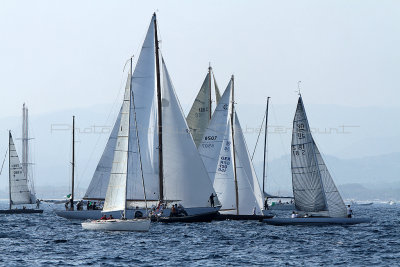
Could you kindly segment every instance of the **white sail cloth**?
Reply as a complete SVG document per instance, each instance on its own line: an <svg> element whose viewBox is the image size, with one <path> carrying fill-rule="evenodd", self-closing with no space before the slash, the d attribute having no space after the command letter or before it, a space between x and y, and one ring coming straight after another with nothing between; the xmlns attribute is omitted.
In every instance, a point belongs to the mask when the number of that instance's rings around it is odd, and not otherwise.
<svg viewBox="0 0 400 267"><path fill-rule="evenodd" d="M293 123L291 164L292 172L292 183L296 209L306 212L329 212L329 216L334 217L342 217L346 216L346 209L342 199L330 175L314 141L311 133L301 96L299 98Z"/></svg>
<svg viewBox="0 0 400 267"><path fill-rule="evenodd" d="M26 204L33 204L35 200L35 196L29 190L27 177L25 175L16 150L11 133L10 131L9 136L9 158L10 162L9 177L10 189L11 205Z"/></svg>
<svg viewBox="0 0 400 267"><path fill-rule="evenodd" d="M210 194L215 194L212 184L208 177L207 173L187 125L185 118L174 89L167 69L163 60L162 65L163 77L162 106L163 136L164 182L164 195L166 201L179 201L185 208L198 207L206 207L211 204L208 203Z"/></svg>
<svg viewBox="0 0 400 267"><path fill-rule="evenodd" d="M227 214L250 215L254 213L261 215L263 207L263 198L257 178L249 156L247 148L239 121L235 112L234 117L234 136L232 141L231 113L232 91L232 81L231 81L220 100L199 147L199 152L207 169L209 175L213 183L216 192L222 205L221 212ZM233 140L235 143L235 152L233 150ZM235 171L236 173L237 189L235 183ZM232 159L235 153L235 161Z"/></svg>

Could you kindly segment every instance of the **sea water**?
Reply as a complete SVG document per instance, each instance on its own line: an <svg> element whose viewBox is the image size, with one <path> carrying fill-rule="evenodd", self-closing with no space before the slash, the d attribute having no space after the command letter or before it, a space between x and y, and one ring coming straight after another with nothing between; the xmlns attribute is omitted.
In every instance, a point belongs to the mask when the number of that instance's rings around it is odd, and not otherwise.
<svg viewBox="0 0 400 267"><path fill-rule="evenodd" d="M182 223L172 224L152 223L149 232L96 232L83 230L79 221L71 221L54 215L53 209L61 209L63 205L53 205L43 204L44 214L0 215L0 266L75 266L98 265L116 266L131 265L155 265L192 266L215 265L248 266L252 265L279 266L285 265L292 266L327 266L331 265L368 266L372 265L395 266L400 264L400 205L375 204L370 206L354 206L353 209L356 217L373 217L373 223L350 226L273 226L255 221L222 221L207 223ZM7 209L7 202L0 202L0 208ZM279 216L290 215L282 211Z"/></svg>

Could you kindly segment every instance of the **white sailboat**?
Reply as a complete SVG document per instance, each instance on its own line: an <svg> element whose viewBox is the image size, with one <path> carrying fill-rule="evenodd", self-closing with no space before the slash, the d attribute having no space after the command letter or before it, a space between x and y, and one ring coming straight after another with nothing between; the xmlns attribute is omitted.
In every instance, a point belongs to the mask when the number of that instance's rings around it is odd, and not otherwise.
<svg viewBox="0 0 400 267"><path fill-rule="evenodd" d="M20 162L16 149L12 136L11 131L9 131L9 210L0 210L0 214L9 214L32 213L43 213L44 210L27 208L24 206L18 209L16 208L12 209L17 205L36 204L36 197L32 187L30 187L28 179L26 175L23 170L23 166Z"/></svg>
<svg viewBox="0 0 400 267"><path fill-rule="evenodd" d="M216 81L215 76L210 65L207 74L194 102L186 119L188 125L196 145L198 147L201 141L205 131L211 119L213 113L212 104L213 100L217 106L220 98L221 98L219 90ZM214 101L212 95L212 78L214 82L214 87L215 99Z"/></svg>
<svg viewBox="0 0 400 267"><path fill-rule="evenodd" d="M220 212L219 218L224 219L262 219L264 215L263 202L263 197L248 151L244 138L237 114L234 109L234 79L233 76L220 100L199 146L199 152L206 167L210 178L213 183L216 193L222 205Z"/></svg>
<svg viewBox="0 0 400 267"><path fill-rule="evenodd" d="M144 199L146 202L146 197L144 185L140 146L138 136L138 130L136 122L136 113L134 101L134 96L130 85L125 89L124 100L121 111L120 124L118 128L118 133L116 145L114 152L114 158L111 170L110 177L103 209L102 213L122 211L122 219L98 220L82 223L83 228L89 230L124 231L148 231L150 226L150 218L132 219L126 219L128 182L133 179L138 179L138 175L142 180ZM128 78L130 81L131 73ZM132 67L132 58L131 65Z"/></svg>
<svg viewBox="0 0 400 267"><path fill-rule="evenodd" d="M189 216L197 216L198 221L217 215L219 207L210 207L209 196L215 193L190 132L178 100L165 64L158 47L157 26L156 14L154 14L149 27L135 68L129 83L135 99L138 136L141 149L142 164L147 202L151 205L164 206L162 217L169 217L172 205L181 204ZM115 155L111 155L110 151L114 151L117 143L115 133L119 126L115 126L85 197L87 199L99 199L104 198L104 186L111 177L111 168ZM128 176L127 185L127 217L135 212L136 206L144 212L144 193L141 189L142 181L136 176ZM75 212L71 217L68 211L56 213L62 217L84 219L89 213ZM124 115L120 114L116 124L121 120Z"/></svg>
<svg viewBox="0 0 400 267"><path fill-rule="evenodd" d="M276 218L263 221L269 224L279 225L294 224L353 224L369 222L370 220L366 218L348 218L346 207L340 194L336 187L312 136L301 96L300 94L298 101L297 107L293 122L293 126L291 151L292 184L296 210L300 211L298 218Z"/></svg>

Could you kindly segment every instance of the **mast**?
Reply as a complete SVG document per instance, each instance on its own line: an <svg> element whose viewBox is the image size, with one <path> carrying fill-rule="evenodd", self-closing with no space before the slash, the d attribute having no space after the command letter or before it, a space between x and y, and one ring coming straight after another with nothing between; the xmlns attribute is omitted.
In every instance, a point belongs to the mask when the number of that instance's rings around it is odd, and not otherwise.
<svg viewBox="0 0 400 267"><path fill-rule="evenodd" d="M71 203L70 208L72 210L74 210L74 204L73 206L74 196L74 181L75 163L75 116L73 116L72 136L72 178L72 190L70 202Z"/></svg>
<svg viewBox="0 0 400 267"><path fill-rule="evenodd" d="M155 47L156 65L157 87L157 96L158 118L158 131L159 153L159 195L160 201L164 201L163 178L163 162L162 139L162 121L161 90L160 72L159 55L159 44L157 30L157 26L156 13L154 13L154 19L155 41Z"/></svg>
<svg viewBox="0 0 400 267"><path fill-rule="evenodd" d="M234 128L234 113L235 115L234 106L234 75L232 75L232 101L231 106L232 104L231 113L231 126L232 142L233 156L234 176L235 187L236 203L236 207L237 215L239 215L239 204L238 185L237 179L236 164L236 154L235 147Z"/></svg>
<svg viewBox="0 0 400 267"><path fill-rule="evenodd" d="M267 155L267 136L268 118L268 113L269 103L270 97L267 97L267 103L265 117L266 118L265 127L264 145L264 151L263 168L263 183L262 187L263 191L263 199L265 198L264 193L265 195L265 187L266 173Z"/></svg>
<svg viewBox="0 0 400 267"><path fill-rule="evenodd" d="M22 168L25 176L28 180L28 139L29 141L28 132L28 110L25 105L25 102L23 105L23 109L22 132Z"/></svg>
<svg viewBox="0 0 400 267"><path fill-rule="evenodd" d="M11 136L11 131L9 131L9 152L10 150L9 155L9 207L10 211L12 208L11 191L11 149L10 151L11 146L10 141L11 143L12 134Z"/></svg>
<svg viewBox="0 0 400 267"><path fill-rule="evenodd" d="M211 70L212 72L211 64L210 64L208 69L209 85L209 93L210 97L209 100L209 120L211 120L212 114L212 99L211 95L212 97L211 86Z"/></svg>

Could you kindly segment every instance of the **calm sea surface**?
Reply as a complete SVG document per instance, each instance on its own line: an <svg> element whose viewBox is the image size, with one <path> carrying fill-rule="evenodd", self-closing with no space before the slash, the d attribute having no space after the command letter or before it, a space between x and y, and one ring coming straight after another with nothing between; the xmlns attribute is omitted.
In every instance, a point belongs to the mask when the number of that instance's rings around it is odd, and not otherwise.
<svg viewBox="0 0 400 267"><path fill-rule="evenodd" d="M30 266L103 265L112 266L135 265L164 265L187 266L212 265L230 265L234 266L253 265L278 266L284 265L295 266L303 265L312 266L331 265L366 266L372 265L391 266L400 266L400 205L375 204L371 206L353 206L356 216L369 216L374 218L373 223L346 227L338 226L312 227L298 226L270 226L259 222L229 221L206 223L182 224L166 224L154 223L148 233L103 232L92 232L83 230L79 221L70 221L56 216L53 212L53 208L60 208L64 206L43 204L44 211L43 215L0 215L0 264L4 266ZM7 208L6 202L0 202L0 208Z"/></svg>

